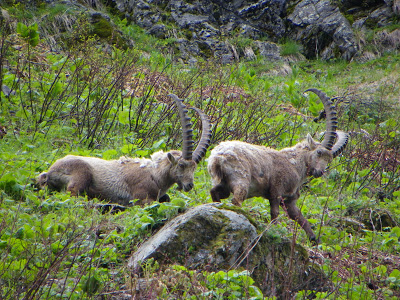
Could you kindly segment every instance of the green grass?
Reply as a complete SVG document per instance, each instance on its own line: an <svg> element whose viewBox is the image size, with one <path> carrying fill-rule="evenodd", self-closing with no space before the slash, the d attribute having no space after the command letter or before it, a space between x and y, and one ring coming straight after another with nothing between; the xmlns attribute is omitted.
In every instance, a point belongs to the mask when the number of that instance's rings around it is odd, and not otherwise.
<svg viewBox="0 0 400 300"><path fill-rule="evenodd" d="M281 45L281 55L283 56L296 55L301 53L302 47L301 45L293 41L289 40L290 41L287 41Z"/></svg>
<svg viewBox="0 0 400 300"><path fill-rule="evenodd" d="M291 63L292 75L276 76L268 71L281 68L282 63L265 62L261 59L224 66L200 60L195 67L179 63L156 47L158 42L138 28L120 24L138 42L134 49L125 52L114 48L108 56L99 46L96 40L89 40L67 54L43 51L47 47L42 43L32 48L28 58L26 42L17 40L23 49L17 53L10 48L5 51L8 67L1 75L3 83L15 91L10 97L0 93L0 126L4 126L7 132L0 142L0 298L7 299L29 297L41 299L68 298L77 299L99 297L128 286L126 264L131 252L164 223L187 208L210 202L211 180L204 160L199 165L195 174L195 188L187 193L170 189L171 203L153 203L144 207L134 207L117 214L101 214L96 206L100 201L37 189L32 180L59 158L69 153L113 159L123 156L148 155L156 151L179 148L181 133L177 116L170 112L165 96L170 93L182 95L188 103L202 108L214 123L212 149L220 140L239 139L280 149L294 144L310 133L317 136L326 126L312 121L322 106L316 97L302 94L308 88L317 87L332 97L340 96L343 101L337 104L340 130L355 131L344 154L333 161L327 176L311 180L304 185L298 205L320 235L321 244L313 248L303 231L283 214L275 226L278 232L305 246L332 281L334 288L326 293L316 293L317 299L394 299L399 296L400 284L399 264L400 248L400 180L399 151L400 113L398 104L400 68L400 55L393 54L365 63L306 61ZM182 279L179 283L158 291L160 299L166 299L169 292L186 289L191 296L205 292L221 294L228 288L243 293L250 289L256 299L262 299L248 275L239 270L219 274L203 272L199 277L178 265L160 271L149 265L148 275L167 279L172 276ZM269 202L261 197L244 201L243 210L263 226L269 225ZM296 299L304 299L310 291L299 291ZM290 55L299 51L294 45L288 45ZM42 63L21 64L21 55L27 61Z"/></svg>

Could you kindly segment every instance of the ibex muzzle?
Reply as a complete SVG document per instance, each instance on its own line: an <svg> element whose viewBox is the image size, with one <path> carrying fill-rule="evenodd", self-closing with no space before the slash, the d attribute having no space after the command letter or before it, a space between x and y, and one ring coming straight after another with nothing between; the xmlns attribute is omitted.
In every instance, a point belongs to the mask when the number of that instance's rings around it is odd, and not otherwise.
<svg viewBox="0 0 400 300"><path fill-rule="evenodd" d="M315 241L316 237L309 223L295 204L300 194L300 187L307 176L319 177L323 175L326 168L333 158L342 152L348 141L348 135L343 132L336 131L337 126L336 111L330 99L321 91L314 89L309 89L319 96L324 105L327 116L326 130L324 140L320 143L316 141L308 134L306 140L292 147L283 149L279 151L269 148L238 141L229 141L223 142L213 149L208 160L208 170L213 180L213 187L210 192L213 201L218 202L233 193L232 204L240 206L244 200L252 197L259 196L269 199L271 208L271 220L274 221L279 215L279 206L284 207L290 218L298 222L301 227L305 230L310 240Z"/></svg>

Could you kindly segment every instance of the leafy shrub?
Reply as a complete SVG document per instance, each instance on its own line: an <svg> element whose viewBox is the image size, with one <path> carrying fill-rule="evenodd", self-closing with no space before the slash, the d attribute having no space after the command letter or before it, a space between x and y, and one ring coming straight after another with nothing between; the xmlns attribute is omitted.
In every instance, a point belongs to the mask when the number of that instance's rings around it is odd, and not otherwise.
<svg viewBox="0 0 400 300"><path fill-rule="evenodd" d="M213 124L212 147L220 141L238 139L279 149L293 145L309 133L317 137L325 128L324 122L313 122L323 108L317 97L301 95L306 88L318 87L334 98L338 109L339 129L351 132L351 139L343 155L335 159L324 177L311 179L303 185L299 206L312 225L320 233L321 245L308 249L315 264L320 264L333 283L327 292L297 291L296 298L315 297L319 299L365 299L399 297L398 259L400 210L399 147L398 73L400 60L399 55L387 56L365 63L305 61L290 64L291 74L283 77L272 72L283 65L259 59L222 66L211 60L188 65L179 62L169 48L168 41L160 42L126 21L114 20L124 33L135 40L135 47L125 51L103 45L98 38L91 37L89 19L80 17L62 46L73 46L66 52L54 52L46 45L57 32L46 28L46 18L37 26L33 23L18 25L18 36L10 23L0 22L1 30L0 76L2 89L0 93L0 125L2 129L0 159L0 298L69 298L73 299L107 297L125 287L126 261L132 251L166 222L190 207L211 201L209 194L211 184L205 161L200 162L195 174L195 188L186 194L170 189L171 203L153 203L144 207L132 207L122 212L100 213L102 202L38 189L32 183L33 178L46 169L58 158L70 153L113 159L122 155L147 156L158 150L180 149L181 130L177 115L167 95L174 92L190 106L199 107L209 115ZM179 266L170 266L161 271L154 266L148 268L148 278L157 277L158 298L168 298L170 294L190 298L262 298L249 273L238 270L215 272L202 272ZM244 202L243 209L265 228L269 223L270 206L267 199L255 198ZM286 235L307 246L307 239L294 223L283 215L271 231L276 240ZM40 10L21 10L21 2L9 9L11 17L22 22L31 21ZM297 55L302 48L289 41L282 46L282 55ZM56 12L64 12L64 7L58 6L49 11L49 23L58 20ZM369 219L379 220L382 226L367 227L363 221L366 213ZM197 117L192 113L196 139L200 127ZM383 225L383 212L392 217L392 223ZM244 47L250 42L245 39L240 43ZM127 287L123 292L132 293Z"/></svg>

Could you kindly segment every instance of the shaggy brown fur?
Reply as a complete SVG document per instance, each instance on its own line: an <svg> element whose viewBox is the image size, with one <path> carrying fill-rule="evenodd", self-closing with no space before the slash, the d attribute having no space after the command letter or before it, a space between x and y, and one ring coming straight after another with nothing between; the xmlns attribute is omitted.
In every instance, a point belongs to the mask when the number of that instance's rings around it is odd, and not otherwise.
<svg viewBox="0 0 400 300"><path fill-rule="evenodd" d="M59 191L66 190L75 196L81 195L86 193L90 198L97 198L106 200L123 205L128 205L130 200L137 199L141 200L135 204L142 204L157 200L168 201L169 197L165 194L171 186L177 182L178 188L188 192L193 186L194 172L197 165L194 161L181 159L181 151L174 150L167 153L160 151L153 154L150 159L135 159L122 157L118 160L113 160L109 161L92 157L86 157L69 155L56 161L47 172L41 174L37 177L37 181L43 188L46 184L50 189Z"/></svg>
<svg viewBox="0 0 400 300"><path fill-rule="evenodd" d="M325 136L322 143L316 142L309 133L306 140L290 148L286 148L279 151L269 148L238 141L229 141L220 143L216 148L212 150L208 162L208 170L213 180L213 187L210 192L213 202L219 202L233 193L233 204L240 206L244 200L256 196L260 196L268 199L271 207L271 220L275 221L278 216L280 204L286 210L290 218L298 222L305 231L311 241L315 241L316 237L309 223L295 204L300 195L300 187L308 175L318 177L322 176L328 164L335 157L341 153L348 141L348 134L337 130L336 110L329 98L322 92L316 89L310 89L305 92L313 92L319 97L324 105L327 120Z"/></svg>
<svg viewBox="0 0 400 300"><path fill-rule="evenodd" d="M208 118L200 109L193 107L200 117L202 125L202 132L197 148L193 152L193 142L192 125L188 116L186 107L176 95L171 94L170 96L176 104L179 114L182 127L182 151L174 150L165 153L161 151L154 153L150 159L128 158L123 157L118 160L109 161L93 157L86 157L69 155L56 161L50 168L48 172L44 172L37 177L38 184L42 187L47 185L50 189L59 190L65 189L75 196L86 193L91 198L95 197L123 205L127 205L132 200L139 199L135 204L142 204L157 200L161 202L170 200L166 193L173 184L177 183L179 189L189 192L193 187L194 173L197 165L205 155L210 142L211 128Z"/></svg>
<svg viewBox="0 0 400 300"><path fill-rule="evenodd" d="M301 185L307 176L321 177L327 165L332 159L332 153L323 147L309 135L307 140L292 147L279 151L269 148L238 141L223 142L213 149L208 160L208 170L213 179L214 186L211 190L212 201L218 202L233 193L233 204L240 206L245 199L259 196L269 199L271 207L271 219L275 220L279 213L279 205L285 207L290 218L297 221L306 232L311 240L315 240L315 236L308 221L304 217L295 204L300 194L299 190Z"/></svg>

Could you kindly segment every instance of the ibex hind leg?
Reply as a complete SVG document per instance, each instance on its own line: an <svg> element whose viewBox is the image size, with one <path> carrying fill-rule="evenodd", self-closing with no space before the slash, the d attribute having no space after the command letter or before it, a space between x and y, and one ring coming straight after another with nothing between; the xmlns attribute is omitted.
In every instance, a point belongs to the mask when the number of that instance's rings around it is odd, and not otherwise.
<svg viewBox="0 0 400 300"><path fill-rule="evenodd" d="M210 192L213 202L221 202L221 199L225 199L229 197L230 193L230 189L226 184L220 183L211 189Z"/></svg>
<svg viewBox="0 0 400 300"><path fill-rule="evenodd" d="M248 191L248 187L242 184L238 184L233 186L233 193L234 195L232 201L233 204L237 206L241 206L243 202L247 197Z"/></svg>
<svg viewBox="0 0 400 300"><path fill-rule="evenodd" d="M282 198L280 197L278 198L271 198L269 199L270 205L270 211L271 219L271 223L276 223L276 219L278 218L279 214L279 208L281 201Z"/></svg>

